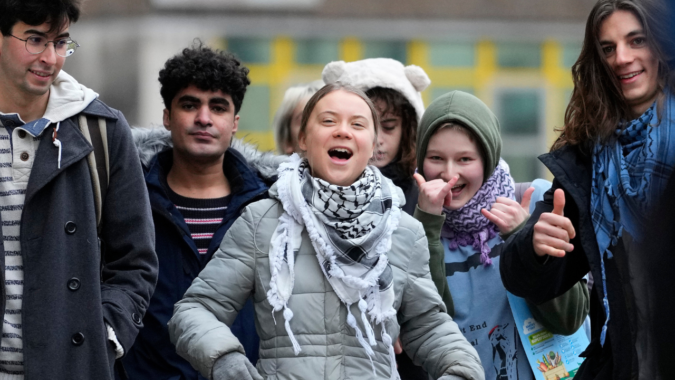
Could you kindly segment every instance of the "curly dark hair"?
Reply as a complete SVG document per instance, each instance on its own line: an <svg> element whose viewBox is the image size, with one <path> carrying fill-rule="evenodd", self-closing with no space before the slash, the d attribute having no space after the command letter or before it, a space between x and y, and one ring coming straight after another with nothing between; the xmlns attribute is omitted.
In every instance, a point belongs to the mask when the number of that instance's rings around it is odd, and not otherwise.
<svg viewBox="0 0 675 380"><path fill-rule="evenodd" d="M239 113L247 87L250 83L248 77L249 69L242 65L240 61L232 54L207 47L198 39L193 47L184 49L181 53L168 60L159 74L159 81L161 85L160 93L163 99L166 109L171 110L171 102L178 92L192 85L204 91L220 91L231 96L235 107L235 113Z"/></svg>
<svg viewBox="0 0 675 380"><path fill-rule="evenodd" d="M416 144L418 121L416 111L409 101L399 92L390 88L378 87L374 87L365 92L368 97L374 102L378 100L382 101L385 105L385 109L381 110L382 115L389 114L401 117L401 124L402 130L399 151L393 160L402 172L411 177L414 174L416 166Z"/></svg>
<svg viewBox="0 0 675 380"><path fill-rule="evenodd" d="M49 33L60 30L67 24L74 23L79 19L80 13L80 0L0 0L0 31L4 37L11 34L13 26L20 21L32 26L37 26L47 22L51 23Z"/></svg>

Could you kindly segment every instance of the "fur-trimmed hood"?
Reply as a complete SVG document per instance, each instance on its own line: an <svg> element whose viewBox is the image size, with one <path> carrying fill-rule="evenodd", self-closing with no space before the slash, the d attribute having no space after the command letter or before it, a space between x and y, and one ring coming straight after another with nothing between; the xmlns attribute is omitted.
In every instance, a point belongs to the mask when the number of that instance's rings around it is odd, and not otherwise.
<svg viewBox="0 0 675 380"><path fill-rule="evenodd" d="M133 139L138 151L139 157L143 166L148 167L151 160L160 152L172 146L171 136L169 131L163 128L153 128L133 127L132 130ZM243 141L237 138L233 138L230 148L233 148L243 155L249 165L259 172L266 179L270 179L276 176L278 168L280 164L289 160L289 157L284 155L277 155L271 152L260 152L255 145Z"/></svg>

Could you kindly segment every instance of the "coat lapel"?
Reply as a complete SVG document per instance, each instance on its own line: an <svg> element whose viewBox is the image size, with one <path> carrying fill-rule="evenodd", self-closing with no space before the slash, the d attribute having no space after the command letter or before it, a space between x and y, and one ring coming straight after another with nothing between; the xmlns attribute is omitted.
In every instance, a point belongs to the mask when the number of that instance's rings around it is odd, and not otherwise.
<svg viewBox="0 0 675 380"><path fill-rule="evenodd" d="M566 147L558 151L542 155L538 158L551 172L556 179L565 185L565 191L571 195L580 207L590 204L590 188L591 186L590 163L580 157L583 153L573 151L571 147Z"/></svg>
<svg viewBox="0 0 675 380"><path fill-rule="evenodd" d="M58 147L53 144L53 135L56 124L49 125L41 135L41 140L37 150L34 163L32 168L27 188L25 203L28 203L35 194L54 178L74 163L86 157L93 149L92 145L88 143L80 131L77 125L73 122L73 117L61 122L57 136L61 143L62 150L60 169L58 166Z"/></svg>

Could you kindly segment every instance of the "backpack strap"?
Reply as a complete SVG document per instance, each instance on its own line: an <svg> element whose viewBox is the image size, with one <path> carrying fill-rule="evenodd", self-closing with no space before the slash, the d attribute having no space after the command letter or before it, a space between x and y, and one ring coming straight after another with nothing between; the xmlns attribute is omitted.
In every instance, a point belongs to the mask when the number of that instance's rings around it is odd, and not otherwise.
<svg viewBox="0 0 675 380"><path fill-rule="evenodd" d="M105 119L79 114L79 127L86 140L94 147L93 151L87 156L92 182L96 215L97 229L100 236L103 201L104 201L107 192L109 177L109 162L107 138L107 128Z"/></svg>
<svg viewBox="0 0 675 380"><path fill-rule="evenodd" d="M87 120L91 137L97 164L97 170L99 174L99 179L102 199L105 200L109 181L109 176L110 172L109 165L109 158L107 134L107 126L105 118L88 117Z"/></svg>

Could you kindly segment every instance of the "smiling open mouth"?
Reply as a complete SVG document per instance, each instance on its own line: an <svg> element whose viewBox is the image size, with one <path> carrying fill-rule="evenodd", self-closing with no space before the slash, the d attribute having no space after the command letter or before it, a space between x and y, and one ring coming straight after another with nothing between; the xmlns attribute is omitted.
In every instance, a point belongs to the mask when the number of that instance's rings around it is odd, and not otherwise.
<svg viewBox="0 0 675 380"><path fill-rule="evenodd" d="M459 193L465 188L466 184L462 184L460 185L456 185L451 188L451 192L454 193L452 194Z"/></svg>
<svg viewBox="0 0 675 380"><path fill-rule="evenodd" d="M620 76L619 75L619 79L630 79L644 72L644 70L640 70L642 71L635 72L628 74Z"/></svg>
<svg viewBox="0 0 675 380"><path fill-rule="evenodd" d="M344 148L336 148L328 150L328 153L330 157L335 158L341 160L348 160L352 157L353 153L348 149Z"/></svg>
<svg viewBox="0 0 675 380"><path fill-rule="evenodd" d="M51 74L43 72L39 72L31 70L28 70L32 73L40 77L49 77Z"/></svg>

